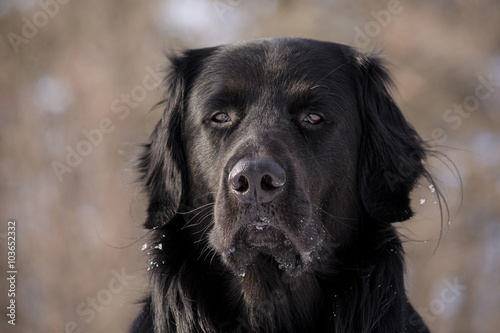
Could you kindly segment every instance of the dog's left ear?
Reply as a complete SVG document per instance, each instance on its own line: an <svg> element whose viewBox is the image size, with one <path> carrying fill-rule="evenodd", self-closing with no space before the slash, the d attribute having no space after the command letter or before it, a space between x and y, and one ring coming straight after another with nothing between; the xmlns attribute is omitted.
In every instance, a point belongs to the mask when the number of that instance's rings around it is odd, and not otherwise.
<svg viewBox="0 0 500 333"><path fill-rule="evenodd" d="M205 59L214 52L216 48L186 50L180 55L169 55L171 64L164 82L167 89L166 98L158 105L165 105L163 116L156 126L150 138L150 142L144 145L143 151L139 157L137 168L140 175L140 180L148 197L148 216L144 226L149 229L154 229L162 226L170 221L181 209L186 198L186 190L188 186L185 151L185 142L183 142L183 121L185 117L187 100L194 81L199 73Z"/></svg>
<svg viewBox="0 0 500 333"><path fill-rule="evenodd" d="M368 214L379 221L390 222L404 221L410 218L413 213L410 207L410 200L409 195L417 180L425 171L423 163L426 153L425 145L414 129L405 119L389 93L392 83L387 71L379 58L361 55L357 54L355 63L359 71L357 82L358 94L358 106L360 110L363 131L360 150L358 171L359 175L359 189L364 207Z"/></svg>

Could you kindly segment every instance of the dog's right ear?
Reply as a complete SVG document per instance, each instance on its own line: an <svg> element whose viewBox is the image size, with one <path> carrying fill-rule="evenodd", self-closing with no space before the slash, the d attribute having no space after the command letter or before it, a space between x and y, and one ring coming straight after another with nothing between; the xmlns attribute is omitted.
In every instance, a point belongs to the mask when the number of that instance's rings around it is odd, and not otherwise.
<svg viewBox="0 0 500 333"><path fill-rule="evenodd" d="M202 67L204 59L211 55L215 51L215 47L185 51L180 55L167 55L171 63L164 81L167 91L166 98L158 104L164 104L165 108L162 118L155 127L148 143L143 146L143 150L139 157L138 162L139 181L141 182L148 197L148 216L144 226L149 229L156 229L171 220L178 212L185 199L185 193L187 186L186 162L184 150L185 144L182 138L186 102L193 83Z"/></svg>

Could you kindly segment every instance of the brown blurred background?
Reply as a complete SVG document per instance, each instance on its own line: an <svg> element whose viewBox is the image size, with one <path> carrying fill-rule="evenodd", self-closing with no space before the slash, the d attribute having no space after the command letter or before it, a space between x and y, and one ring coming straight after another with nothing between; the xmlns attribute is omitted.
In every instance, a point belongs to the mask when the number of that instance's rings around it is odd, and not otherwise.
<svg viewBox="0 0 500 333"><path fill-rule="evenodd" d="M144 218L144 205L130 168L139 143L145 141L162 110L148 111L163 96L158 81L165 63L163 50L202 47L238 40L278 36L297 36L345 43L367 51L378 48L392 64L390 68L400 90L394 98L425 140L433 140L458 165L463 183L463 200L461 204L459 180L444 164L431 162L433 171L447 195L452 218L445 217L442 237L437 248L441 228L437 205L427 183L414 192L413 204L419 214L399 228L407 236L408 268L407 285L412 301L434 332L498 332L500 317L500 2L492 0L431 1L389 0L384 1L204 0L85 0L1 0L0 5L0 256L0 332L125 332L140 307L134 303L144 295L146 258L140 249L146 241L141 225ZM16 219L16 326L7 325L7 221Z"/></svg>

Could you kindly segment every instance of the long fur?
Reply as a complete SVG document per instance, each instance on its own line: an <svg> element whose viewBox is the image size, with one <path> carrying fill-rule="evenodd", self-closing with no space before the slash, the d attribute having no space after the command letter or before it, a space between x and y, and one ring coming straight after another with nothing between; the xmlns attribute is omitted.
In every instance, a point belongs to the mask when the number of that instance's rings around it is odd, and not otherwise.
<svg viewBox="0 0 500 333"><path fill-rule="evenodd" d="M329 53L341 61L348 85L342 85L346 96L357 96L352 102L357 108L361 131L357 156L356 189L350 200L356 201L358 209L353 235L338 249L334 239L327 239L318 265L297 277L292 277L275 268L266 257L247 270L244 277L238 277L227 267L207 237L214 223L214 193L196 193L197 186L188 154L187 129L189 119L186 109L194 106L188 103L203 96L192 96L194 87L199 83L201 71L207 70L209 59L233 52L234 45L188 51L176 56L170 56L171 66L165 82L168 92L165 101L165 111L138 161L140 178L149 201L148 217L145 225L150 231L149 254L150 292L143 310L132 326L131 332L202 332L206 333L225 332L338 332L380 333L395 332L429 332L424 323L408 301L404 284L404 255L401 241L392 223L407 220L412 216L409 194L419 177L431 177L423 165L429 148L405 119L390 95L391 80L379 57L364 55L353 49L335 44L293 39L254 41L248 47L248 53L271 47L282 48L281 57L286 57L289 50L295 48L307 55L309 46L317 52ZM195 204L200 197L203 205ZM211 61L210 70L216 71Z"/></svg>

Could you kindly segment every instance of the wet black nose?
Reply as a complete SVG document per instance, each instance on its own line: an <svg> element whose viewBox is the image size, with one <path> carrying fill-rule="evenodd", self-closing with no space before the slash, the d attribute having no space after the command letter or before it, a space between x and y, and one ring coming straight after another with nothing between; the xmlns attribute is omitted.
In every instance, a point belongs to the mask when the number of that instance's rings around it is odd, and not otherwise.
<svg viewBox="0 0 500 333"><path fill-rule="evenodd" d="M286 180L286 175L285 171L278 163L271 159L242 159L234 166L229 175L228 182L230 191L235 195L240 202L248 204L254 202L258 204L271 202L281 191Z"/></svg>

